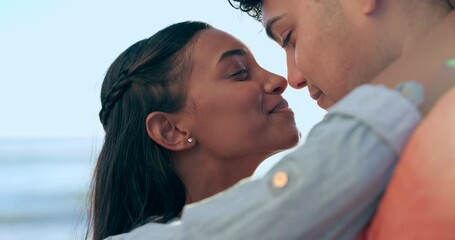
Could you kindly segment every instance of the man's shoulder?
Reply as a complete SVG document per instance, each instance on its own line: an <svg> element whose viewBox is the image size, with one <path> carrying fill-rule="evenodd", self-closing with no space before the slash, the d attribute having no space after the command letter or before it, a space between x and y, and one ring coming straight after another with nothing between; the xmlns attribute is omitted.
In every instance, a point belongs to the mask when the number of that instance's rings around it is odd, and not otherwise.
<svg viewBox="0 0 455 240"><path fill-rule="evenodd" d="M165 240L169 239L176 240L181 239L181 225L180 221L176 221L167 224L153 223L148 223L134 229L130 232L112 236L105 239L107 240L139 240L158 239Z"/></svg>

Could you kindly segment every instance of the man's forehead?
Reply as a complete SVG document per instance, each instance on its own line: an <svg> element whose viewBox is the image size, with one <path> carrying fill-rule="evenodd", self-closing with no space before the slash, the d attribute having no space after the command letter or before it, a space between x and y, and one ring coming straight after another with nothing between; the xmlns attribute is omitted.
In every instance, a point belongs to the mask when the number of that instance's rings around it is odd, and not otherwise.
<svg viewBox="0 0 455 240"><path fill-rule="evenodd" d="M270 18L273 18L273 15L276 10L277 12L277 7L280 5L273 0L263 0L261 5L262 21L262 25L265 27Z"/></svg>
<svg viewBox="0 0 455 240"><path fill-rule="evenodd" d="M271 38L271 39L276 40L274 35L273 32L275 23L279 22L288 12L292 4L292 0L263 0L262 5L262 22L263 26L266 30L267 35Z"/></svg>
<svg viewBox="0 0 455 240"><path fill-rule="evenodd" d="M273 31L273 27L276 22L280 20L283 16L284 15L278 15L280 16L273 17L270 19L264 19L264 23L263 25L266 30L267 36L273 40L277 41L275 35Z"/></svg>
<svg viewBox="0 0 455 240"><path fill-rule="evenodd" d="M262 20L262 23L265 28L267 26L266 25L271 19L283 14L285 7L291 2L288 0L263 0L262 3L262 10L261 8L263 22Z"/></svg>

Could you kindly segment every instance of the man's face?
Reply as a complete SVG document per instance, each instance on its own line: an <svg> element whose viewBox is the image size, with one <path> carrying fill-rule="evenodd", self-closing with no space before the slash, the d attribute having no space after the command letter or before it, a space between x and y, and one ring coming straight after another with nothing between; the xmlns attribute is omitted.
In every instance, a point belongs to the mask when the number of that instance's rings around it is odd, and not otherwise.
<svg viewBox="0 0 455 240"><path fill-rule="evenodd" d="M317 102L320 107L327 109L357 86L368 81L377 74L396 57L391 49L384 50L385 43L374 22L361 10L360 1L344 0L263 0L263 23L267 30L268 35L285 49L288 68L288 81L293 88L301 88L308 86L310 94Z"/></svg>

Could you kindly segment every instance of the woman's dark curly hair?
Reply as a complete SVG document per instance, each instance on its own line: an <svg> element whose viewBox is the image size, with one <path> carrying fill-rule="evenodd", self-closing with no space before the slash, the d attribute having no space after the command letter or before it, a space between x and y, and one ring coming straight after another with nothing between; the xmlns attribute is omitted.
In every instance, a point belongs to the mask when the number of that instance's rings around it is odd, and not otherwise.
<svg viewBox="0 0 455 240"><path fill-rule="evenodd" d="M262 21L262 0L228 0L229 4L236 9L240 9L243 12L245 12L256 20L260 22Z"/></svg>

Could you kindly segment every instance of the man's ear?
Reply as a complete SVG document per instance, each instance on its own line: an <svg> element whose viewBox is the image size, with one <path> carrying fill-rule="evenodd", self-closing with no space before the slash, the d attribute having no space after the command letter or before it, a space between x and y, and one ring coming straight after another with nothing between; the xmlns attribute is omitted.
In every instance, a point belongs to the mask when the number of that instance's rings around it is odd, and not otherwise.
<svg viewBox="0 0 455 240"><path fill-rule="evenodd" d="M195 143L193 140L188 141L189 134L176 126L176 118L173 114L161 112L152 112L147 116L146 121L146 126L147 132L150 138L158 144L167 149L173 151L182 151L193 147Z"/></svg>
<svg viewBox="0 0 455 240"><path fill-rule="evenodd" d="M340 0L341 3L343 7L346 11L351 12L356 14L360 13L363 15L370 15L374 13L378 10L378 4L379 6L381 0Z"/></svg>
<svg viewBox="0 0 455 240"><path fill-rule="evenodd" d="M361 4L361 9L364 13L368 15L369 14L373 13L376 9L379 0L359 0Z"/></svg>

